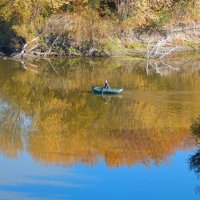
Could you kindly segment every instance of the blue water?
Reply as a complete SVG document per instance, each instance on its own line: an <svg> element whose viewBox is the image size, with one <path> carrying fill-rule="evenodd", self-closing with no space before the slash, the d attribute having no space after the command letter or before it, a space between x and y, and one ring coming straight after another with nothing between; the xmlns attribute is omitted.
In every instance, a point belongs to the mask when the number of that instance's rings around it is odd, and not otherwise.
<svg viewBox="0 0 200 200"><path fill-rule="evenodd" d="M109 199L118 200L193 200L200 199L200 181L198 177L200 173L200 159L197 154L198 146L191 131L192 119L197 117L200 113L200 71L199 58L194 60L190 59L186 62L180 59L176 62L168 61L179 70L158 65L160 71L153 68L147 72L147 64L145 60L114 59L85 59L78 61L78 59L57 60L51 61L57 71L52 71L52 66L44 61L38 62L38 74L31 71L26 71L20 67L18 62L0 59L0 200L105 200ZM94 95L90 90L92 85L101 85L106 78L113 87L123 87L125 92L120 96L108 96Z"/></svg>
<svg viewBox="0 0 200 200"><path fill-rule="evenodd" d="M186 200L190 199L194 200L200 198L195 189L200 182L195 174L189 170L188 163L188 158L194 153L193 151L183 152L178 151L174 156L171 156L169 162L161 164L160 166L154 166L148 167L141 164L128 167L106 167L104 161L100 162L97 166L89 167L82 164L78 164L68 167L56 165L51 165L47 166L33 160L29 154L23 153L16 159L9 159L1 155L0 158L1 167L0 174L0 200L39 200L46 199L59 200L70 199L74 200L79 199L113 199L142 200L146 199L163 200L175 200L179 199Z"/></svg>

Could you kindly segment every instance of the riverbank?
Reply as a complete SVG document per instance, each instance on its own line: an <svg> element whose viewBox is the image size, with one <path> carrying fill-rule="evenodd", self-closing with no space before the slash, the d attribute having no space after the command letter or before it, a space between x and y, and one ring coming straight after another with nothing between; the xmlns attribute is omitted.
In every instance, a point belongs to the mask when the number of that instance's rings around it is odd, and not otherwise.
<svg viewBox="0 0 200 200"><path fill-rule="evenodd" d="M23 12L24 4L20 1L13 4L3 4L0 8L0 55L13 56L20 58L28 56L29 57L70 56L68 57L91 56L97 57L106 56L130 56L149 57L148 53L149 47L154 47L157 49L156 45L160 45L159 41L165 40L164 44L157 54L163 52L162 50L170 51L170 53L178 53L196 51L200 50L200 25L199 21L200 17L199 11L200 7L200 3L188 1L181 2L156 0L156 4L150 1L131 1L123 4L115 1L97 1L80 2L77 0L68 2L59 1L52 5L47 2L40 3L26 2L27 12Z"/></svg>
<svg viewBox="0 0 200 200"><path fill-rule="evenodd" d="M103 56L128 56L147 57L147 47L150 42L154 45L159 41L165 38L171 39L168 47L172 48L176 46L179 47L172 53L179 54L189 52L194 52L200 50L200 44L199 40L200 34L200 22L190 22L186 23L179 23L165 26L159 29L151 28L147 29L129 28L122 30L118 30L115 34L111 36L107 36L106 41L100 44L94 44L89 47L80 45L76 44L72 45L72 41L68 40L57 33L52 34L53 30L50 31L51 35L47 34L41 35L21 45L18 44L16 49L15 46L12 42L10 45L5 45L0 46L0 51L1 55L8 56L12 56L21 53L20 56L36 57L57 56L67 56L71 57L88 56L92 56L96 57ZM71 43L71 45L65 47L65 43ZM65 17L59 22L66 22ZM48 26L48 29L51 27L52 20ZM18 38L15 34L15 43ZM44 32L48 31L44 29Z"/></svg>

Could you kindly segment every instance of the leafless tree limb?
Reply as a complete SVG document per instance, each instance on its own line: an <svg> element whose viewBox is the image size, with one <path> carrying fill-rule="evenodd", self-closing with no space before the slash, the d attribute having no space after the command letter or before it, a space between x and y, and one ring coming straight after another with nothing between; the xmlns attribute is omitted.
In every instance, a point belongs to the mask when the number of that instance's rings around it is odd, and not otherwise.
<svg viewBox="0 0 200 200"><path fill-rule="evenodd" d="M26 55L26 52L30 52L29 53L34 49L37 47L35 45L34 48L28 49L30 50L27 49L28 45L38 40L40 36L38 36L34 38L30 41L25 44L24 45L21 52L16 54L13 54L12 57L19 59L20 59Z"/></svg>
<svg viewBox="0 0 200 200"><path fill-rule="evenodd" d="M171 43L170 38L163 38L163 39L155 43L153 43L149 41L147 45L147 51L146 55L147 59L162 59L168 55L169 55L179 47L177 46L173 47Z"/></svg>
<svg viewBox="0 0 200 200"><path fill-rule="evenodd" d="M51 52L54 45L58 39L59 38L59 34L53 42L51 46L48 51L44 54L44 58L45 57Z"/></svg>

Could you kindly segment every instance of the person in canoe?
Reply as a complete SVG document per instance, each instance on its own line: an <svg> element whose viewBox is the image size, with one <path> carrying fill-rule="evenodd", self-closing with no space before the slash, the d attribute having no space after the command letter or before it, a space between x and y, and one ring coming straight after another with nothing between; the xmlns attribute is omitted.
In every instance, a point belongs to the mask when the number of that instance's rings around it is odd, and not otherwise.
<svg viewBox="0 0 200 200"><path fill-rule="evenodd" d="M109 90L110 88L110 86L107 80L106 79L105 84L103 89Z"/></svg>

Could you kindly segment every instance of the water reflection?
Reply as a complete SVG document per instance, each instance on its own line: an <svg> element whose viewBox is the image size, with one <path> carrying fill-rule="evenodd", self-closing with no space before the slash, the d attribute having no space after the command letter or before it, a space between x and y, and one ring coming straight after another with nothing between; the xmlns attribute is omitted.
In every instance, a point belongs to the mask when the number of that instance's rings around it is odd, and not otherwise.
<svg viewBox="0 0 200 200"><path fill-rule="evenodd" d="M8 60L0 60L0 100L1 104L0 113L0 152L9 157L15 157L24 150L30 153L34 159L46 164L60 164L69 165L80 162L92 166L98 163L103 159L107 166L133 165L139 163L149 166L153 164L159 165L163 162L167 162L167 158L178 150L193 149L196 145L190 132L189 127L191 116L195 115L200 109L200 94L199 90L200 78L197 67L198 59L190 61L191 68L187 69L189 64L181 59L177 61L172 60L167 62L175 65L177 70L171 69L172 73L163 73L163 78L156 70L146 74L146 61L125 58L117 59L74 59L54 60L50 63L46 61L35 61L34 65L39 66L36 73L22 69L21 64ZM125 90L123 96L102 96L94 95L89 91L92 85L102 85L106 77L113 87L122 86ZM25 65L30 68L34 66Z"/></svg>
<svg viewBox="0 0 200 200"><path fill-rule="evenodd" d="M190 157L189 160L189 166L190 170L194 171L194 172L197 176L199 179L200 175L200 148L198 148L195 153L195 154ZM196 142L199 147L200 141L200 114L198 117L194 118L192 122L191 127L190 127L193 134L196 139ZM195 190L196 190L196 192L200 194L200 186L197 186Z"/></svg>
<svg viewBox="0 0 200 200"><path fill-rule="evenodd" d="M91 182L95 177L88 176L81 174L79 170L72 169L66 168L58 168L52 165L48 167L44 165L37 164L32 160L28 154L23 152L21 156L15 161L12 159L6 159L0 156L1 168L0 191L0 198L3 199L23 200L27 199L30 200L53 199L63 199L70 198L71 200L70 192L80 190L84 188L91 188Z"/></svg>
<svg viewBox="0 0 200 200"><path fill-rule="evenodd" d="M180 68L176 68L162 60L157 60L159 61L155 60L153 61L149 60L148 62L147 60L146 72L148 76L153 71L154 74L156 72L158 74L162 77L164 76L168 76L170 74L180 70Z"/></svg>
<svg viewBox="0 0 200 200"><path fill-rule="evenodd" d="M195 175L196 173L199 178L200 174L200 149L198 149L194 155L190 157L189 161L190 165L190 169L194 171L195 173Z"/></svg>

